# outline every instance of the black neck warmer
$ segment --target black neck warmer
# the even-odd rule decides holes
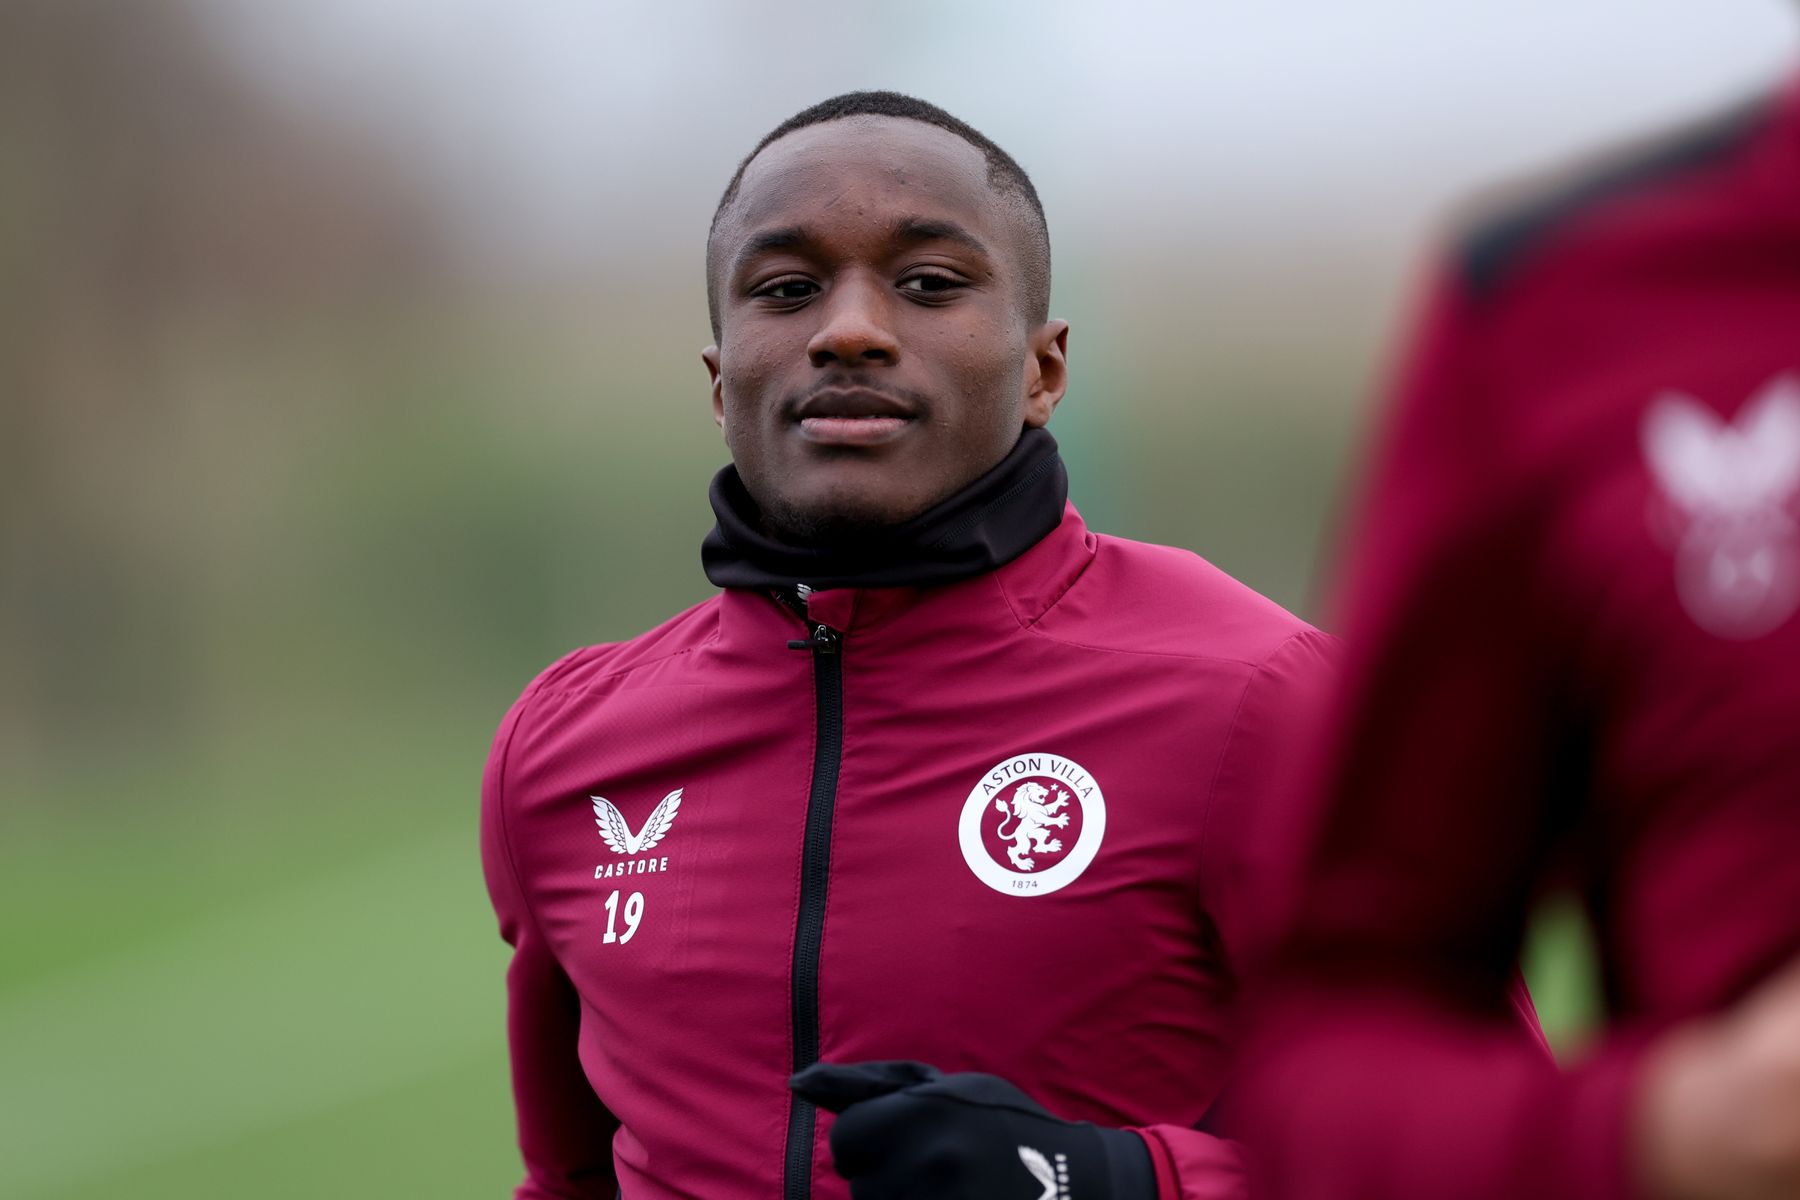
[[[825,547],[795,546],[776,540],[760,528],[757,508],[732,465],[715,475],[708,494],[718,522],[702,545],[703,566],[708,579],[717,586],[731,588],[790,587],[803,584],[813,588],[920,586],[945,584],[991,571],[1017,558],[1059,524],[1067,496],[1067,476],[1054,438],[1044,429],[1027,429],[1002,462],[955,494],[907,522],[871,532],[857,545]]]

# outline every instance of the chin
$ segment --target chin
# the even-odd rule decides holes
[[[799,545],[849,545],[864,541],[909,520],[929,508],[932,501],[927,497],[882,495],[865,489],[834,488],[819,496],[772,495],[767,500],[757,497],[768,531],[784,541]]]

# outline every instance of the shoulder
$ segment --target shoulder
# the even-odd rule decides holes
[[[715,639],[718,631],[717,610],[719,601],[716,596],[695,605],[630,640],[582,647],[555,661],[533,680],[523,695],[577,691],[602,685],[605,681],[698,649]]]
[[[641,635],[625,641],[579,648],[552,663],[534,677],[508,708],[492,740],[483,776],[484,828],[500,829],[502,808],[518,802],[507,798],[518,786],[523,764],[536,763],[539,768],[558,757],[555,747],[569,744],[557,727],[581,722],[605,707],[575,702],[612,689],[641,670],[671,661],[717,638],[717,596],[677,615]],[[550,715],[560,707],[561,717]]]
[[[1708,188],[1728,189],[1729,170],[1776,113],[1772,98],[1761,97],[1679,127],[1659,132],[1610,149],[1576,167],[1550,171],[1526,180],[1501,185],[1476,201],[1464,223],[1456,257],[1463,283],[1476,298],[1491,297],[1536,265],[1549,250],[1600,231],[1609,219],[1644,203],[1683,194],[1703,202]]]
[[[601,689],[610,682],[657,663],[671,660],[710,643],[717,635],[717,611],[719,600],[716,596],[695,605],[643,633],[625,641],[584,646],[563,656],[538,673],[519,694],[502,724],[495,751],[501,753],[534,701],[542,697]]]
[[[1289,650],[1296,641],[1327,647],[1333,639],[1189,550],[1100,535],[1093,563],[1076,586],[1036,624],[1039,632],[1068,642],[1121,653],[1198,661],[1236,663],[1251,671]]]

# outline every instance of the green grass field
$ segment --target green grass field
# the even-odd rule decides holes
[[[501,1035],[504,956],[482,889],[475,847],[476,777],[487,731],[476,729],[454,756],[419,752],[384,761],[350,749],[301,767],[270,761],[89,783],[9,821],[0,884],[10,930],[0,989],[0,1195],[18,1198],[155,1197],[500,1196],[516,1173]],[[84,805],[83,790],[130,788],[131,804]]]
[[[0,861],[0,896],[11,926],[0,989],[0,1194],[18,1200],[256,1196],[263,1200],[363,1196],[489,1197],[505,1194],[517,1171],[501,1038],[503,948],[481,887],[475,844],[476,777],[488,730],[470,716],[464,741],[449,752],[425,738],[314,753],[304,745],[231,763],[61,784],[62,795],[11,815]],[[1591,1007],[1577,923],[1564,911],[1546,923],[1529,960],[1545,1024],[1563,1041],[1575,1036]]]

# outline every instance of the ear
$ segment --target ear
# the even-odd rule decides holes
[[[1040,428],[1046,425],[1065,392],[1067,385],[1066,349],[1069,327],[1068,322],[1053,318],[1038,328],[1028,339],[1023,420],[1026,427]]]
[[[722,395],[722,379],[720,369],[720,352],[717,344],[706,346],[701,352],[701,357],[709,373],[712,410],[716,425],[722,430],[724,425],[724,411]]]

